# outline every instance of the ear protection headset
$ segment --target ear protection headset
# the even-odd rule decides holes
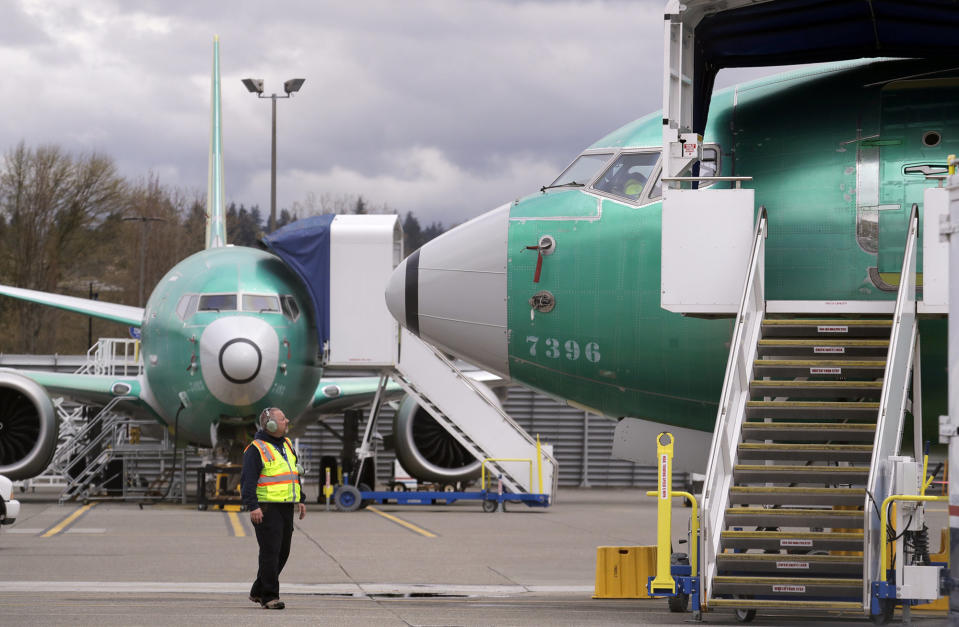
[[[267,407],[261,413],[259,419],[261,425],[267,432],[273,433],[278,430],[278,423],[272,418],[272,410],[275,408]]]

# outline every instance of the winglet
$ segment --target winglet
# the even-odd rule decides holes
[[[207,211],[206,249],[226,246],[226,232],[222,148],[222,120],[219,55],[219,38],[215,35],[214,43],[213,68],[211,90],[211,129],[208,182]]]

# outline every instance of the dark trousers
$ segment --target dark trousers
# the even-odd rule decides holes
[[[259,503],[264,515],[262,522],[254,526],[259,549],[258,570],[257,577],[251,588],[250,596],[259,597],[263,603],[279,598],[279,575],[286,563],[290,552],[293,527],[294,503]]]

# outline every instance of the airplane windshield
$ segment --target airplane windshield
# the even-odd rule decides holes
[[[612,153],[602,153],[600,154],[585,154],[581,155],[552,183],[544,189],[569,185],[575,185],[582,186],[588,183],[609,159]]]
[[[279,297],[275,295],[242,294],[242,310],[245,311],[279,313],[280,309]]]
[[[200,296],[198,311],[235,311],[237,308],[237,298],[236,294],[205,294]]]
[[[621,154],[617,160],[606,170],[593,187],[598,190],[633,201],[639,200],[659,158],[659,152],[644,152],[642,153]]]

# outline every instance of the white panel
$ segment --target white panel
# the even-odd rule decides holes
[[[940,216],[948,216],[949,206],[949,194],[946,188],[930,188],[925,190],[923,206],[923,240],[922,244],[923,260],[923,296],[921,313],[948,313],[948,288],[949,284],[948,241],[940,241],[939,232]]]
[[[397,215],[337,215],[331,226],[330,267],[330,347],[327,365],[344,366],[391,366],[397,361],[398,325],[387,309],[384,296],[385,286],[397,262],[394,252],[402,237]]]
[[[673,312],[736,314],[740,305],[753,232],[754,193],[751,189],[717,190],[687,190],[665,189],[662,216],[662,307]]]

